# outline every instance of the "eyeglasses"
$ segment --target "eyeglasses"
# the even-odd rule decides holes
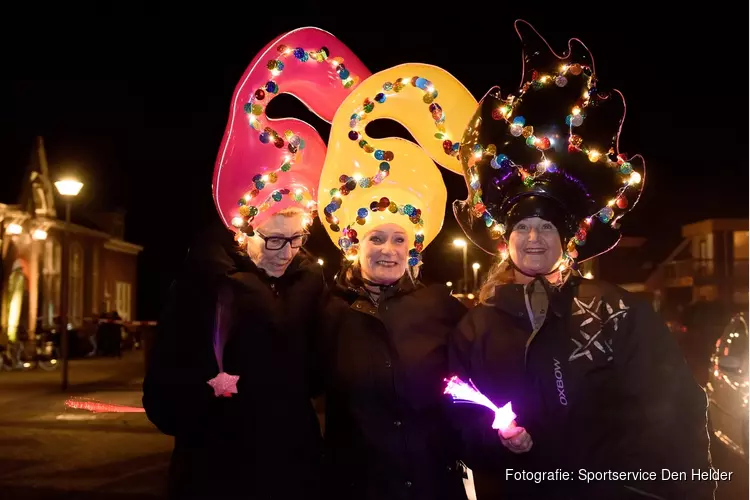
[[[307,234],[296,235],[289,238],[276,236],[267,237],[257,232],[255,233],[265,242],[265,249],[270,250],[281,250],[288,243],[292,249],[297,249],[302,247],[305,243],[309,235]]]

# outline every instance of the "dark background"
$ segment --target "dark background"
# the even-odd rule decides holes
[[[335,34],[374,72],[405,62],[429,62],[452,72],[478,99],[495,83],[510,91],[521,79],[521,47],[512,23],[519,17],[531,22],[559,54],[570,37],[580,38],[592,51],[601,85],[621,89],[629,109],[620,141],[622,151],[645,156],[648,172],[645,192],[637,207],[622,221],[625,234],[664,238],[678,237],[681,224],[712,217],[748,217],[748,93],[747,12],[715,10],[719,3],[683,4],[604,2],[459,2],[437,3],[415,2],[304,2],[304,7],[274,2],[201,3],[193,4],[132,3],[52,6],[37,5],[3,13],[0,125],[0,202],[16,203],[35,135],[43,135],[53,177],[64,172],[75,172],[86,184],[76,203],[80,211],[127,209],[126,239],[146,247],[140,258],[137,319],[156,319],[169,284],[195,231],[216,217],[210,192],[213,166],[226,123],[232,92],[248,63],[265,44],[283,32],[302,26],[317,26]],[[462,234],[449,214],[440,237],[426,250],[425,279],[438,281],[457,280],[461,272],[461,254],[449,244]],[[294,115],[310,121],[327,138],[328,126],[291,97],[281,96],[270,106],[270,117]],[[317,222],[310,248],[333,266],[338,254]],[[450,201],[467,195],[462,179],[446,173]],[[478,249],[470,248],[470,261],[491,262]]]

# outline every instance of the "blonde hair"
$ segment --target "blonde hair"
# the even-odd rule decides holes
[[[513,269],[508,260],[498,260],[493,264],[488,273],[486,280],[482,285],[479,292],[479,302],[482,304],[488,304],[490,300],[494,297],[496,286],[515,283],[515,278]]]

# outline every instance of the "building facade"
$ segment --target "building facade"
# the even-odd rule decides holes
[[[136,309],[137,259],[143,247],[124,241],[124,213],[92,214],[83,220],[73,219],[68,227],[69,258],[63,263],[63,247],[65,236],[64,206],[56,193],[50,176],[42,139],[38,137],[31,163],[24,178],[24,183],[18,205],[0,205],[0,344],[15,341],[26,332],[32,340],[38,328],[47,329],[56,326],[61,312],[63,280],[68,279],[68,306],[67,315],[69,327],[80,328],[86,319],[101,313],[117,311],[124,320],[134,320]]]
[[[748,282],[750,275],[748,266],[749,248],[749,221],[745,219],[707,219],[682,226],[679,239],[658,241],[632,237],[624,237],[616,249],[592,261],[593,274],[607,281],[615,283],[632,292],[640,294],[652,301],[656,310],[679,310],[693,303],[702,301],[722,304],[731,310],[745,310],[748,306]]]
[[[666,300],[671,296],[687,295],[693,301],[721,302],[735,309],[744,310],[748,304],[748,293],[749,221],[745,219],[709,219],[683,226],[682,231],[683,240],[672,253],[646,280],[646,287],[650,290],[659,292]]]

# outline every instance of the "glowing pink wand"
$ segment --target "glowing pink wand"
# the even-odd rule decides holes
[[[517,416],[513,411],[510,401],[504,407],[499,408],[476,388],[472,382],[467,383],[463,381],[457,376],[454,376],[449,379],[445,379],[446,385],[444,394],[448,394],[453,398],[454,402],[475,404],[483,406],[491,410],[495,413],[495,418],[491,428],[498,430],[505,430],[509,429]]]

